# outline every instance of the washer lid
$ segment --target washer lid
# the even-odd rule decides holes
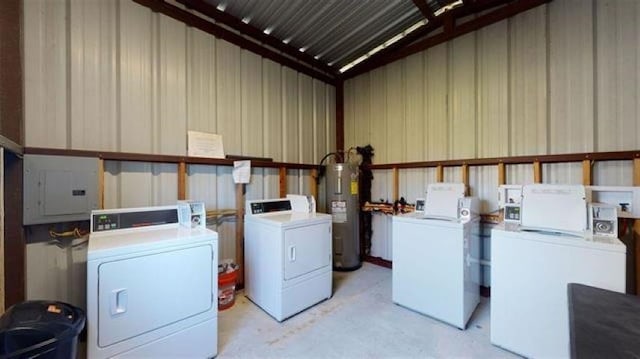
[[[501,235],[517,240],[517,239],[544,242],[551,244],[589,248],[593,249],[626,253],[626,245],[617,238],[609,237],[584,235],[578,236],[555,232],[539,231],[522,231],[519,227],[509,231],[499,227],[493,229],[492,235],[496,232],[502,232]]]
[[[456,219],[442,218],[436,218],[427,216],[423,213],[416,213],[415,212],[391,217],[393,221],[410,223],[422,225],[434,226],[438,227],[459,228],[463,228],[464,224],[469,222]],[[477,220],[478,217],[474,217],[474,221]]]
[[[465,185],[462,183],[430,183],[427,188],[426,199],[424,209],[424,213],[433,217],[448,218],[454,219],[458,218],[458,201],[465,196]]]
[[[91,260],[125,254],[187,245],[211,241],[217,241],[219,235],[212,230],[200,228],[191,228],[183,227],[179,225],[171,228],[161,228],[157,229],[149,228],[140,229],[133,232],[121,233],[114,233],[111,235],[102,234],[98,236],[91,235],[89,238],[87,260]]]
[[[581,185],[530,184],[523,186],[521,205],[521,222],[522,226],[544,230],[572,232],[584,232],[587,228],[587,209],[585,188]]]

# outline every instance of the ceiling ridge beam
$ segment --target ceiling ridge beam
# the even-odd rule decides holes
[[[473,12],[469,13],[470,8],[465,11],[463,7],[452,10],[450,15],[453,19],[453,27],[435,35],[420,39],[413,38],[389,49],[389,51],[384,50],[365,61],[348,71],[342,74],[342,81],[346,80],[401,59],[416,53],[463,35],[498,22],[552,1],[553,0],[516,0],[508,2],[503,0],[491,0],[483,2],[476,2],[472,3]],[[454,19],[469,15],[474,12],[483,11],[482,6],[487,6],[487,4],[499,4],[504,5],[490,12],[458,25]],[[428,24],[422,32],[430,33],[438,27],[431,26],[427,28]]]
[[[430,22],[432,22],[436,20],[435,14],[433,12],[429,7],[426,1],[428,0],[413,0],[414,5],[418,8],[424,17]]]
[[[335,86],[338,79],[281,54],[243,36],[213,23],[190,12],[170,4],[162,0],[132,0],[135,2],[152,10],[182,22],[187,25],[198,29],[229,42],[263,57],[322,81]]]
[[[270,46],[286,54],[332,75],[336,76],[338,75],[335,69],[323,62],[306,53],[301,51],[293,46],[287,44],[272,36],[266,34],[260,29],[244,22],[241,20],[223,11],[219,10],[214,6],[202,0],[175,0],[183,5],[200,13],[241,33],[249,36],[260,42]]]

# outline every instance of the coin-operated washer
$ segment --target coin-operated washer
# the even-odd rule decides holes
[[[584,186],[534,184],[524,186],[522,190],[520,222],[504,224],[492,230],[491,241],[491,340],[493,344],[526,357],[570,357],[569,317],[567,293],[569,283],[578,283],[625,293],[626,247],[617,237],[615,206],[587,205]]]
[[[278,321],[282,321],[332,296],[331,215],[315,212],[315,203],[312,198],[308,201],[305,196],[288,196],[288,198],[246,201],[245,228],[245,296]]]
[[[392,298],[395,303],[455,326],[463,330],[479,302],[480,267],[479,262],[479,218],[477,198],[465,196],[465,185],[461,183],[438,183],[429,185],[423,210],[408,214],[393,217],[392,240],[393,251],[392,288]]]
[[[216,232],[197,226],[192,228],[191,216],[180,224],[179,206],[173,206],[100,210],[92,211],[87,260],[87,323],[88,329],[87,348],[88,358],[214,357],[217,353],[217,287],[218,237]]]

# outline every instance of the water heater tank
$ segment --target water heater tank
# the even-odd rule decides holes
[[[359,213],[358,176],[359,170],[357,165],[346,163],[327,164],[326,175],[327,212],[332,215],[333,229],[333,265],[335,270],[354,270],[361,267],[360,250],[359,225]]]

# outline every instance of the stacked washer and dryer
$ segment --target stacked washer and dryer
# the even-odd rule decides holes
[[[522,188],[521,207],[518,211],[512,211],[503,226],[493,229],[491,239],[492,250],[491,261],[491,343],[526,357],[570,357],[569,317],[567,293],[569,283],[578,283],[625,293],[626,246],[617,238],[615,207],[603,205],[587,205],[584,186],[546,185],[527,185]]]
[[[478,198],[465,197],[465,185],[461,183],[436,183],[428,186],[424,207],[423,211],[393,217],[392,237],[393,255],[392,284],[392,298],[394,303],[427,315],[464,330],[469,319],[479,302],[480,267],[479,262],[480,251]]]
[[[87,265],[87,318],[88,328],[87,349],[88,357],[93,359],[117,357],[122,358],[191,357],[209,358],[217,355],[217,290],[218,238],[216,232],[204,228],[203,218],[195,219],[191,212],[194,205],[182,204],[177,206],[100,210],[93,211],[91,215],[91,232],[88,246]],[[192,226],[195,221],[202,225]]]

